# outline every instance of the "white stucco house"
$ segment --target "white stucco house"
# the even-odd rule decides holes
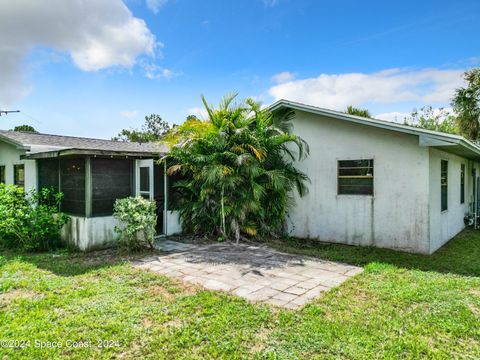
[[[271,112],[288,109],[294,111],[293,132],[306,140],[310,148],[310,157],[296,165],[311,178],[309,194],[302,198],[296,198],[296,205],[289,211],[288,224],[292,236],[303,238],[313,238],[328,242],[388,248],[411,252],[430,254],[434,252],[464,228],[464,218],[467,213],[475,213],[479,173],[480,147],[460,136],[447,134],[380,120],[360,117],[285,100],[281,100],[268,107]]]
[[[463,229],[465,215],[477,213],[477,191],[479,180],[480,147],[460,136],[441,133],[375,119],[369,119],[289,101],[281,100],[269,107],[269,111],[290,111],[294,112],[293,131],[308,142],[311,156],[296,165],[310,177],[309,193],[303,198],[296,198],[294,207],[290,209],[287,220],[288,230],[292,236],[345,244],[380,247],[412,252],[431,254]],[[90,249],[107,243],[114,238],[112,211],[114,199],[132,195],[140,195],[157,201],[159,212],[158,233],[168,235],[182,231],[178,214],[170,209],[168,199],[171,186],[163,168],[154,163],[166,150],[155,144],[136,144],[93,139],[8,131],[0,131],[0,181],[30,188],[53,187],[64,193],[63,211],[73,218],[63,231],[64,239],[82,249]]]

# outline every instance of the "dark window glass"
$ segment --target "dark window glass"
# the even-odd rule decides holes
[[[21,187],[24,187],[25,183],[25,169],[23,164],[18,164],[20,165],[14,165],[14,184]]]
[[[60,159],[61,191],[64,195],[62,203],[62,211],[66,213],[74,215],[85,216],[85,159],[82,158],[78,159]]]
[[[5,179],[6,175],[5,174],[5,166],[0,166],[0,183],[5,184],[6,180]]]
[[[97,216],[105,216],[113,214],[113,206],[116,200],[127,197],[132,196],[132,161],[124,159],[103,159],[95,158],[91,160],[92,172],[92,215]]]
[[[338,194],[357,195],[373,195],[373,159],[368,160],[342,160],[338,161]]]
[[[54,189],[55,193],[59,191],[59,163],[58,159],[40,159],[42,160],[37,160],[38,174],[39,179],[38,180],[39,189],[45,188]]]
[[[149,192],[150,190],[150,178],[149,174],[150,172],[150,168],[148,167],[140,167],[139,172],[140,170],[140,191],[143,192]]]
[[[448,209],[448,161],[444,160],[441,160],[441,211],[444,211]]]
[[[460,203],[462,203],[462,205],[465,201],[465,165],[463,164],[461,164],[460,181]]]

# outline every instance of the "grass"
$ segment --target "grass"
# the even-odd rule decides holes
[[[365,271],[298,311],[283,310],[265,305],[251,304],[239,298],[220,292],[202,290],[149,272],[135,269],[119,256],[62,252],[31,255],[11,254],[0,256],[0,340],[31,341],[22,348],[0,347],[0,357],[31,358],[246,358],[272,359],[281,358],[480,358],[480,233],[465,231],[433,256],[414,255],[385,250],[321,244],[295,240],[271,244],[281,250],[363,265]],[[111,340],[106,347],[98,348],[98,340]]]

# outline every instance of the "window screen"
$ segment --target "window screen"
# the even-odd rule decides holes
[[[46,188],[53,188],[55,192],[59,192],[59,163],[58,159],[43,159],[37,160],[38,172],[38,181],[39,189]]]
[[[465,164],[461,164],[460,179],[460,202],[462,205],[465,201]]]
[[[448,161],[444,160],[441,160],[441,211],[444,211],[448,209]]]
[[[85,216],[85,159],[60,159],[61,191],[64,195],[64,198],[62,202],[62,211],[74,215]]]
[[[5,176],[6,178],[5,173],[5,166],[0,166],[0,183],[5,184],[6,181]]]
[[[373,159],[368,160],[342,160],[338,161],[338,194],[357,195],[373,195]]]
[[[139,169],[140,173],[140,175],[139,173],[140,179],[139,188],[141,192],[149,192],[150,190],[150,168],[148,167],[140,167]]]
[[[24,187],[25,183],[25,169],[23,164],[17,164],[19,165],[14,165],[14,184],[21,187]]]
[[[91,160],[92,172],[92,216],[104,216],[113,214],[113,207],[115,200],[127,197],[132,195],[132,161],[125,159],[105,159],[95,158]]]

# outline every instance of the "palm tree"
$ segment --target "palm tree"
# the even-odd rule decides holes
[[[217,109],[209,104],[202,98],[208,114],[208,120],[202,121],[197,119],[181,125],[172,131],[170,139],[174,139],[169,157],[168,174],[181,174],[183,179],[176,184],[179,194],[178,207],[186,230],[212,235],[219,235],[225,238],[233,237],[238,242],[242,234],[253,236],[261,234],[275,235],[281,232],[287,209],[291,202],[291,192],[296,189],[301,196],[306,193],[307,176],[295,168],[293,161],[303,159],[308,153],[308,146],[302,139],[288,131],[290,116],[286,114],[273,115],[260,109],[260,105],[250,99],[235,105],[236,94],[230,94],[224,98]],[[292,146],[296,147],[295,153]]]
[[[348,114],[362,117],[371,118],[372,118],[371,114],[370,113],[367,109],[358,108],[351,105],[349,105],[346,110],[345,112]]]
[[[466,88],[462,87],[456,90],[452,103],[453,109],[458,115],[458,124],[461,132],[468,138],[475,141],[478,141],[480,137],[480,68],[476,68],[465,72],[464,77],[468,84]]]

